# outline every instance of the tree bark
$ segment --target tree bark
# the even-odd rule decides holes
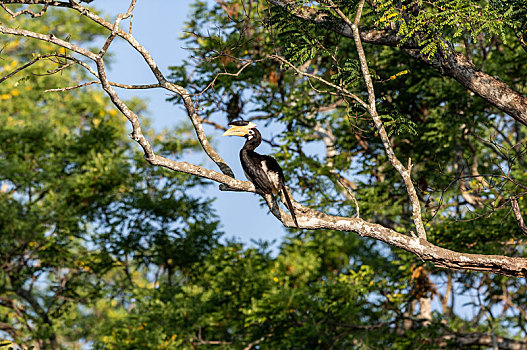
[[[467,57],[451,48],[446,52],[442,51],[437,53],[434,59],[430,61],[417,50],[405,49],[405,52],[411,56],[429,64],[438,71],[441,75],[452,77],[462,85],[482,98],[495,107],[504,112],[523,124],[527,126],[527,96],[523,95],[496,77],[488,75],[474,65]]]

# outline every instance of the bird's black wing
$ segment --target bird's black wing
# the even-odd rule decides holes
[[[299,227],[291,200],[285,186],[285,179],[281,167],[275,159],[266,155],[261,155],[253,151],[246,151],[242,150],[240,153],[241,162],[243,169],[250,181],[254,183],[257,188],[268,194],[282,192],[285,198],[285,204],[290,212],[296,227]]]
[[[285,203],[289,210],[292,218],[297,228],[299,228],[298,222],[297,221],[295,212],[291,200],[285,187],[285,185],[283,182],[282,185],[281,189],[286,200],[286,203]]]
[[[265,193],[273,193],[273,186],[268,177],[262,166],[262,161],[266,161],[266,157],[252,151],[245,152],[241,151],[240,155],[242,167],[246,175],[250,181],[254,183],[256,187]]]
[[[287,191],[285,187],[285,177],[281,168],[277,161],[273,158],[269,156],[262,156],[265,160],[268,170],[270,173],[272,172],[276,174],[276,179],[270,180],[277,193],[281,190],[285,198],[285,204],[290,212],[293,220],[296,226],[299,227],[294,210],[291,200]]]

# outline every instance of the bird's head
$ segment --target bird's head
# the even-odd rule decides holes
[[[234,136],[247,137],[251,134],[250,131],[251,129],[256,128],[255,124],[251,122],[241,120],[239,121],[234,121],[228,124],[231,127],[221,136]]]

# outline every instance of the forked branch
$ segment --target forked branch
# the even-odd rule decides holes
[[[403,179],[412,205],[413,219],[417,232],[419,238],[426,240],[426,232],[422,221],[420,203],[414,186],[411,177],[411,161],[409,160],[407,169],[405,168],[396,156],[392,148],[387,134],[381,119],[378,114],[376,107],[376,103],[375,92],[365,53],[362,44],[359,31],[359,25],[365,0],[359,1],[355,19],[353,23],[342,13],[337,6],[336,10],[338,14],[351,28],[354,34],[354,39],[364,80],[368,91],[369,106],[368,110],[378,131],[388,158],[393,166],[399,173]]]

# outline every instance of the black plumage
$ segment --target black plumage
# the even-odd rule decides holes
[[[244,171],[248,179],[262,192],[268,194],[278,194],[282,193],[286,200],[286,205],[296,226],[299,227],[291,201],[285,186],[285,178],[282,169],[275,159],[267,155],[262,155],[254,151],[262,142],[261,135],[254,124],[244,121],[236,121],[228,124],[232,127],[223,135],[241,136],[245,137],[246,141],[240,152],[240,160]]]

